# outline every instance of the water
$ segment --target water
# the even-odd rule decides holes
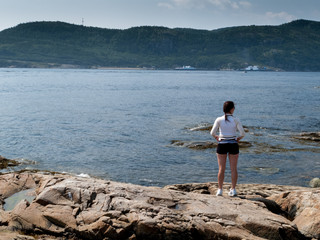
[[[212,124],[217,116],[222,115],[222,103],[227,100],[233,100],[236,104],[235,114],[250,131],[243,140],[251,142],[253,146],[242,150],[239,161],[239,183],[268,183],[306,186],[312,178],[320,176],[320,142],[308,142],[296,140],[291,137],[305,131],[310,132],[319,131],[320,121],[320,82],[319,73],[236,72],[193,71],[189,72],[171,71],[105,70],[0,69],[0,153],[3,157],[20,159],[24,161],[20,168],[37,169],[81,174],[130,183],[161,186],[178,183],[216,181],[217,168],[215,149],[197,150],[171,146],[171,140],[192,141],[213,141],[208,131],[189,131],[199,125]],[[226,181],[230,181],[230,173],[227,168]]]
[[[21,201],[21,200],[25,200],[30,203],[35,199],[35,189],[26,189],[28,190],[23,190],[14,194],[9,197],[5,199],[5,202],[3,208],[6,211],[10,211],[14,209]]]

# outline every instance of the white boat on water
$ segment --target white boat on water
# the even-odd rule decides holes
[[[176,67],[175,70],[195,70],[197,69],[191,66],[183,66],[181,67]]]

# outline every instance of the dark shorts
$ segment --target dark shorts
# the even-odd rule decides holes
[[[234,155],[239,154],[239,147],[238,143],[225,143],[223,144],[219,143],[217,147],[216,152],[219,154],[228,154],[226,153],[232,154]]]

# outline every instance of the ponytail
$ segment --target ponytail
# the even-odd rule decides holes
[[[227,113],[231,113],[230,112],[234,107],[234,102],[230,101],[226,101],[223,106],[223,111],[225,114],[225,120],[226,122],[229,121],[228,118]]]

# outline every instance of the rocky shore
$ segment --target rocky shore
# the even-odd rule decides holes
[[[255,184],[240,184],[238,188],[239,196],[232,198],[225,194],[221,197],[214,196],[217,188],[217,183],[198,183],[167,186],[163,188],[141,186],[92,178],[83,178],[68,175],[25,171],[0,175],[0,196],[1,200],[0,221],[0,235],[2,240],[65,239],[92,239],[96,240],[139,239],[235,239],[320,239],[320,189],[316,188]],[[225,184],[225,193],[229,186]]]

